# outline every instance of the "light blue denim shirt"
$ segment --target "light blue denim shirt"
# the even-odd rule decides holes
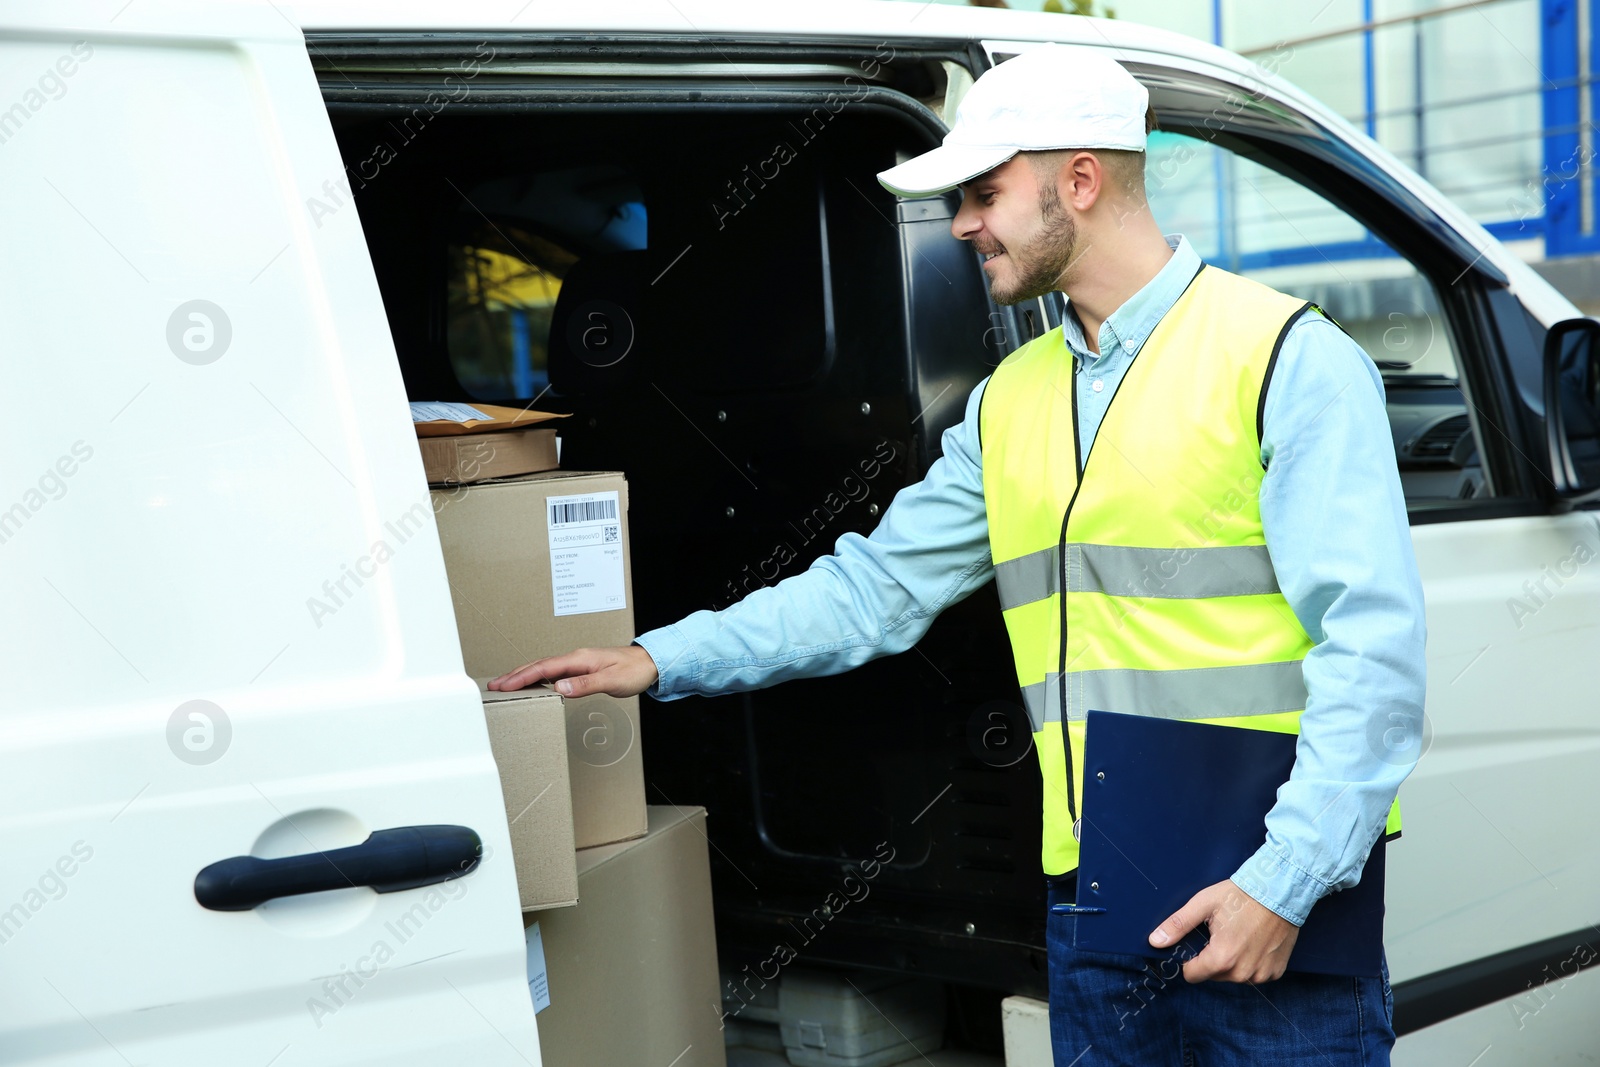
[[[1401,782],[1412,768],[1385,740],[1420,737],[1425,684],[1424,607],[1379,372],[1364,352],[1333,323],[1309,311],[1287,333],[1264,409],[1260,503],[1266,539],[1281,590],[1314,643],[1302,668],[1308,693],[1293,772],[1267,818],[1265,844],[1232,877],[1247,894],[1297,926],[1323,894],[1354,885]],[[970,393],[963,422],[943,433],[943,453],[920,482],[900,490],[871,536],[847,533],[807,570],[718,612],[703,610],[638,638],[661,673],[649,694],[661,700],[751,690],[793,678],[835,674],[914,646],[940,612],[992,579],[977,422],[984,381]],[[1076,392],[1083,455],[1087,457],[1111,399],[1137,352],[1198,271],[1200,259],[1186,240],[1176,236],[1173,256],[1157,276],[1106,320],[1099,333],[1099,355],[1088,352],[1076,315],[1067,315],[1065,341],[1082,362]]]

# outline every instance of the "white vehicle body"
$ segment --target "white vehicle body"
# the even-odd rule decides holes
[[[540,1063],[501,796],[475,689],[463,672],[449,592],[382,298],[356,212],[313,221],[305,206],[344,172],[306,34],[685,37],[705,41],[702,64],[726,79],[715,41],[955,42],[991,58],[1049,40],[1108,51],[1139,73],[1214,83],[1296,114],[1388,181],[1478,258],[1467,265],[1544,328],[1579,312],[1535,272],[1393,156],[1286,81],[1232,53],[1167,32],[1122,22],[896,3],[727,4],[710,2],[197,4],[15,2],[0,11],[0,275],[7,327],[0,579],[7,601],[0,727],[0,1063]],[[1428,603],[1430,749],[1402,790],[1406,834],[1389,852],[1387,946],[1396,987],[1542,944],[1559,981],[1499,995],[1401,1038],[1400,1064],[1596,1062],[1600,983],[1584,940],[1600,921],[1600,856],[1587,830],[1600,809],[1599,738],[1587,670],[1600,628],[1600,570],[1572,562],[1600,543],[1595,512],[1525,509],[1412,527]],[[386,894],[359,887],[279,899],[247,912],[212,911],[195,902],[196,872],[230,856],[273,858],[360,844],[373,830],[445,824],[472,828],[484,841],[483,863],[458,880]],[[1550,953],[1566,937],[1570,971]]]

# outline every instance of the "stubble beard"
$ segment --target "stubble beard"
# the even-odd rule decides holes
[[[1060,288],[1062,275],[1075,257],[1077,240],[1076,226],[1070,214],[1065,211],[1054,188],[1048,186],[1041,190],[1039,201],[1042,228],[1023,248],[1007,252],[1017,276],[1014,282],[1004,286],[998,279],[990,283],[991,295],[998,304],[1009,306],[1043,296]]]

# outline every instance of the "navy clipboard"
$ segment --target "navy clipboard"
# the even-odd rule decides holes
[[[1265,818],[1294,765],[1295,735],[1091,710],[1087,715],[1084,787],[1077,903],[1083,909],[1074,925],[1076,948],[1165,959],[1175,950],[1151,948],[1147,935],[1201,889],[1230,877],[1263,843]],[[1381,836],[1371,851],[1358,886],[1326,896],[1315,905],[1302,929],[1288,964],[1290,970],[1334,975],[1379,976],[1382,957],[1385,845]],[[1204,926],[1184,939],[1185,960],[1204,946]]]

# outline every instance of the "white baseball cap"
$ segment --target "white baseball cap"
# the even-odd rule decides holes
[[[1023,151],[1100,148],[1142,151],[1146,146],[1145,118],[1149,93],[1119,63],[1094,49],[1046,44],[1019,54],[984,73],[961,100],[954,125],[941,146],[878,174],[880,184],[903,198],[926,197],[949,190],[996,167]]]

